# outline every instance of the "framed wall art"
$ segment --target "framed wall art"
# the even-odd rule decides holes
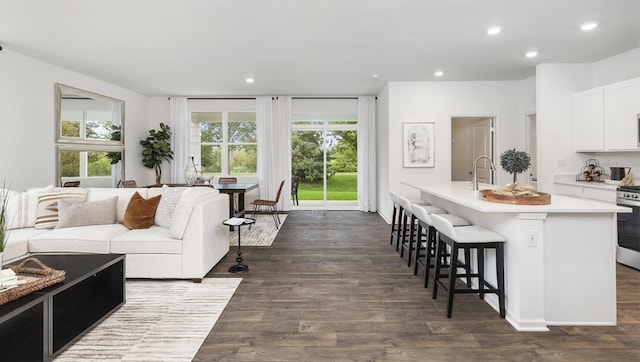
[[[403,153],[404,167],[434,167],[434,123],[430,122],[423,123],[403,123]]]

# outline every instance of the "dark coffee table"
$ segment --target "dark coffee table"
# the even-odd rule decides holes
[[[125,302],[125,256],[117,254],[37,255],[32,255],[51,268],[65,270],[65,281],[33,293],[19,299],[0,306],[0,348],[2,361],[50,361],[112,313]]]

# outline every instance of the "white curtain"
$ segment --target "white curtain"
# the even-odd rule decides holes
[[[170,97],[169,112],[169,125],[172,132],[171,143],[171,147],[173,151],[173,160],[171,163],[171,183],[185,183],[185,169],[190,159],[189,143],[190,137],[190,118],[188,106],[188,99],[185,97]]]
[[[258,154],[257,176],[259,188],[259,197],[263,199],[275,199],[280,182],[285,180],[278,206],[279,210],[290,210],[290,187],[291,171],[290,140],[291,118],[291,97],[272,97],[256,97],[256,111]]]
[[[377,212],[376,192],[377,188],[376,183],[376,133],[375,129],[376,115],[376,101],[374,96],[365,96],[363,97],[358,97],[358,149],[358,199],[360,211]]]

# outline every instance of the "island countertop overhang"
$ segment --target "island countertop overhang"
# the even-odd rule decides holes
[[[480,193],[476,190],[472,190],[470,183],[465,181],[454,181],[452,182],[425,184],[419,184],[402,182],[403,184],[417,189],[425,193],[430,194],[481,212],[494,213],[628,213],[632,211],[630,208],[619,206],[615,204],[601,201],[589,200],[554,194],[551,195],[551,203],[547,205],[514,205],[488,202],[480,199]],[[480,184],[479,189],[489,189],[499,187],[496,185]]]

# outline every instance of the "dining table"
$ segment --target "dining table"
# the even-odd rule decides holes
[[[243,217],[245,213],[244,204],[245,203],[244,199],[245,193],[258,187],[257,183],[211,183],[212,187],[217,190],[221,193],[229,194],[229,217]],[[234,200],[237,194],[237,206],[238,210],[235,209]]]

